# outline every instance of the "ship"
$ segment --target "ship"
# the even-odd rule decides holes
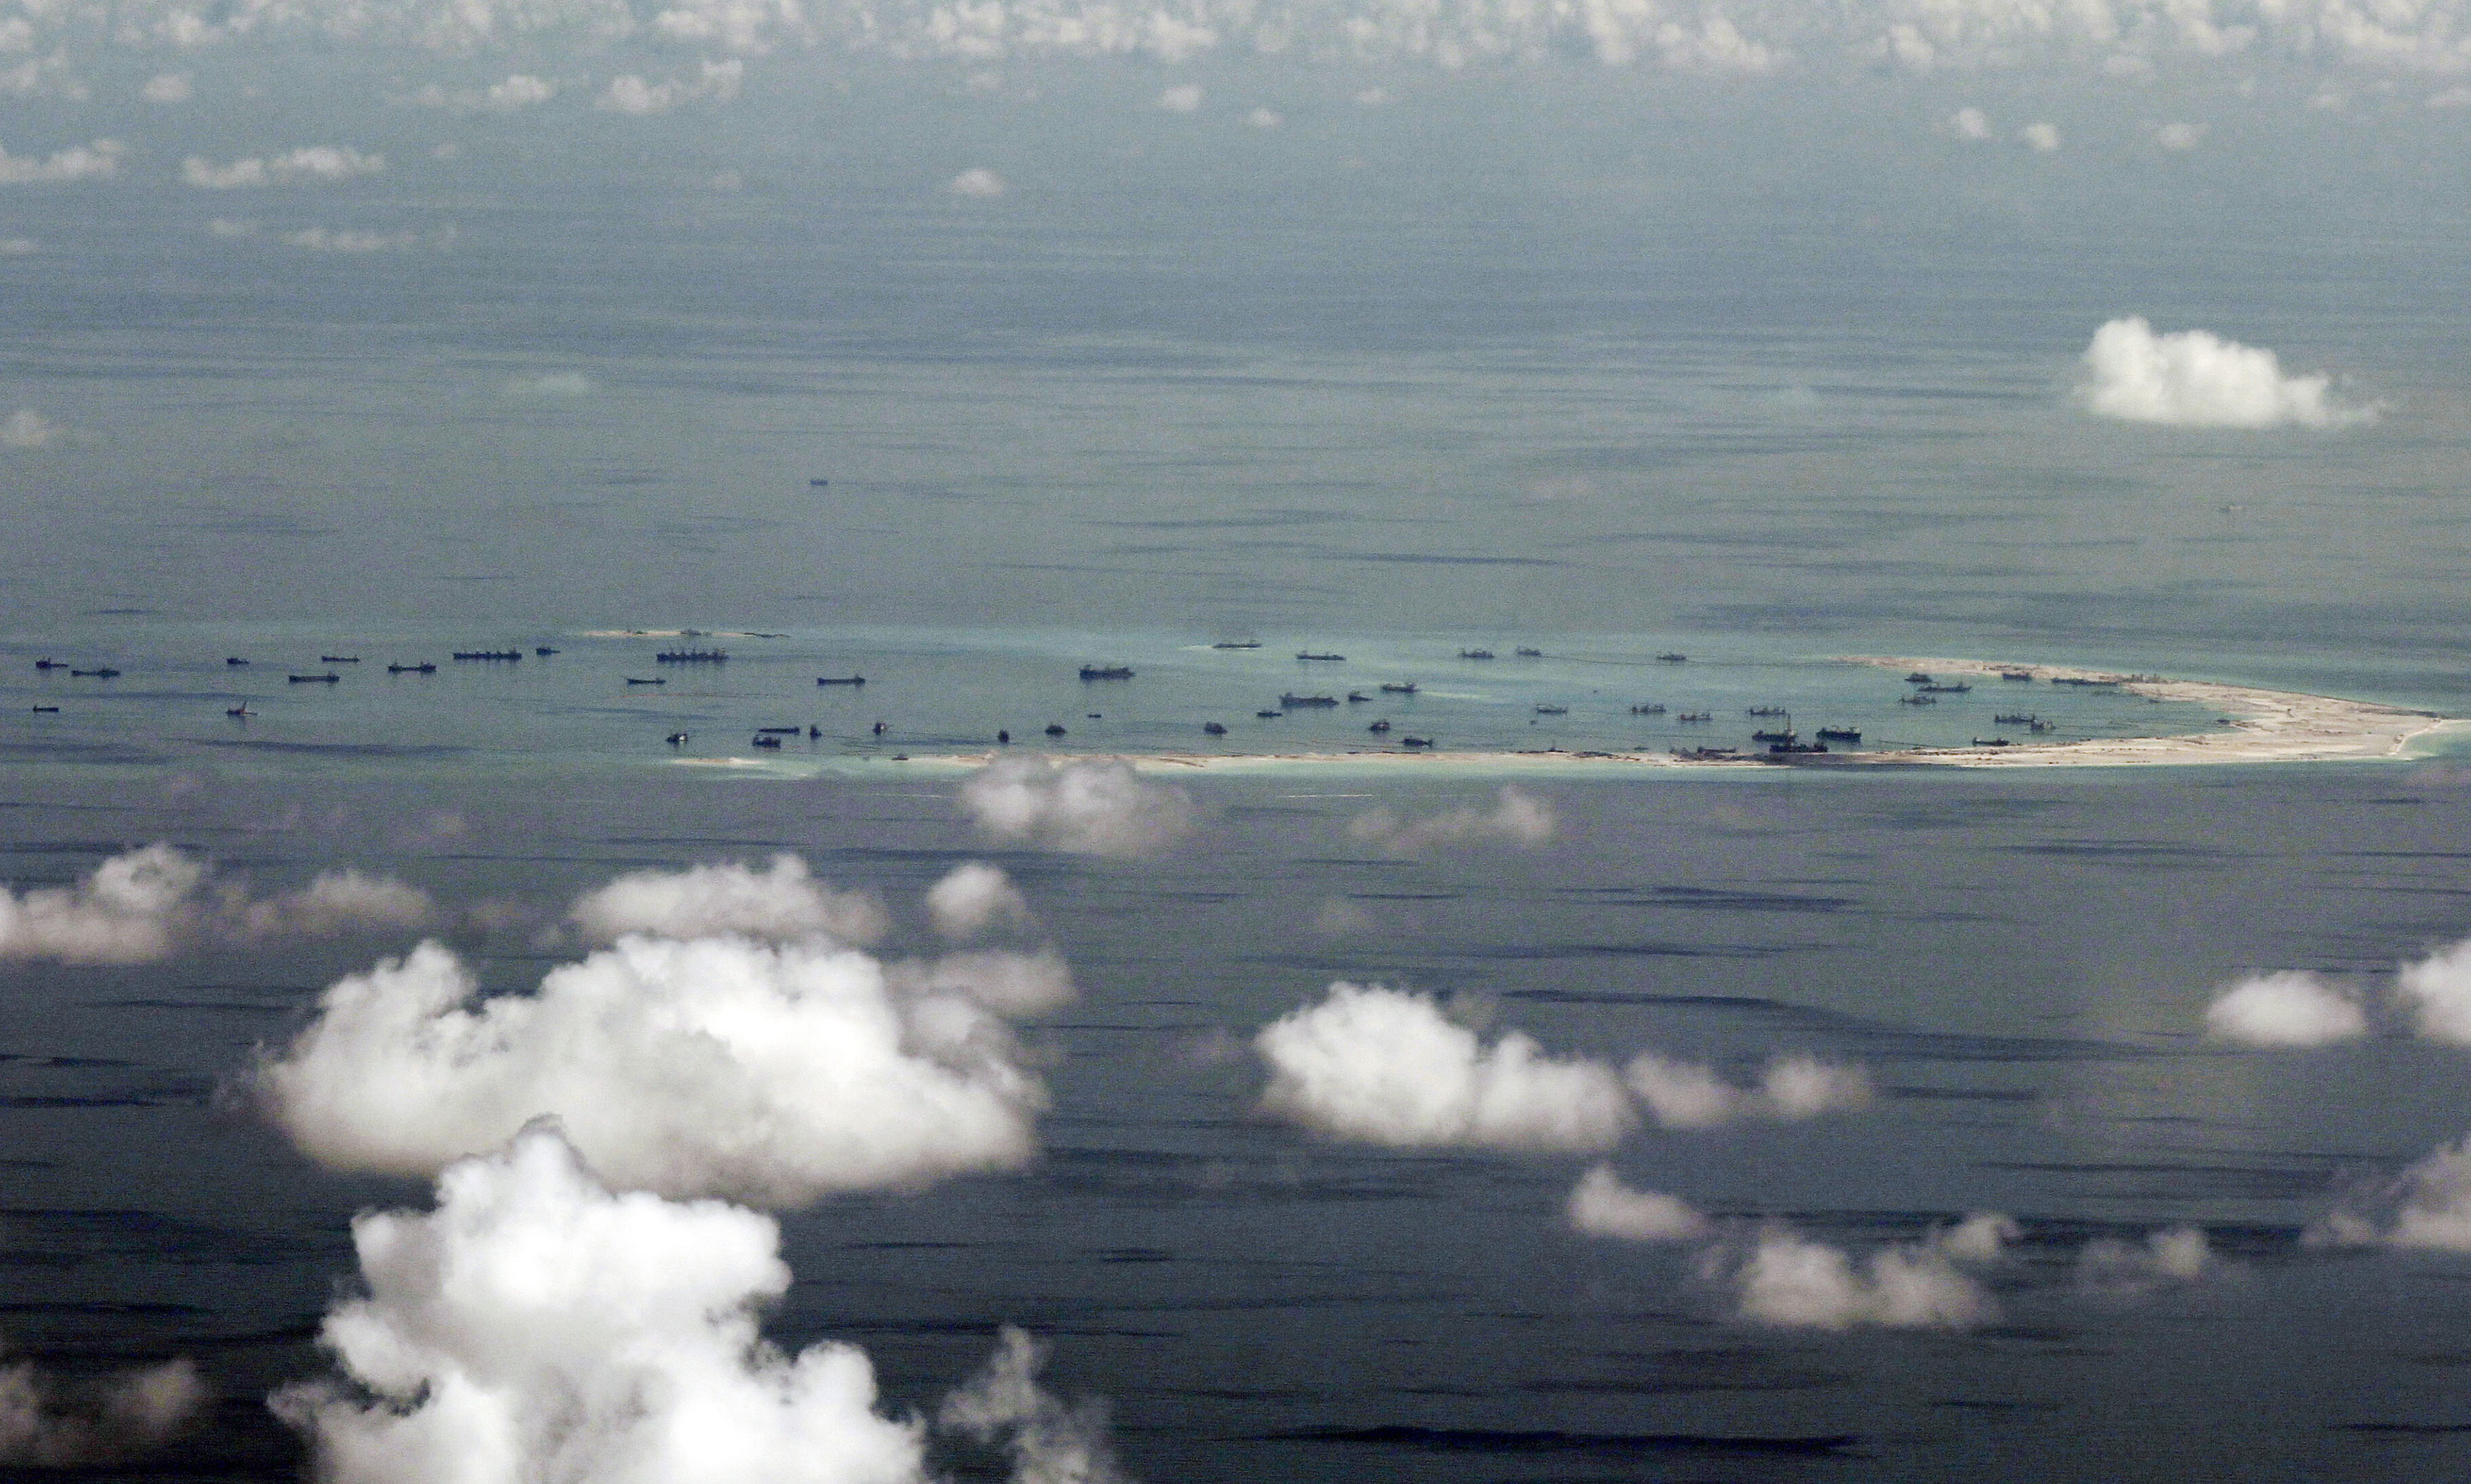
[[[1367,729],[1369,733],[1376,735],[1387,735],[1392,729],[1392,723],[1386,719],[1382,719],[1370,724]]]
[[[1280,703],[1283,708],[1312,708],[1334,707],[1340,704],[1336,698],[1329,695],[1300,695],[1289,693],[1282,695]]]
[[[320,663],[333,664],[357,664],[361,662],[359,656],[320,655]]]
[[[2012,745],[2011,742],[2003,736],[1986,740],[1977,737],[1973,739],[1971,744],[1976,747],[1992,748],[2004,748]]]
[[[107,666],[87,670],[70,670],[71,677],[116,678],[122,673],[119,670]]]
[[[1753,742],[1783,744],[1790,744],[1797,741],[1797,733],[1789,728],[1781,731],[1761,730],[1752,733]]]
[[[861,687],[867,683],[864,676],[859,673],[843,677],[818,676],[815,683],[820,686],[839,686]]]
[[[1771,757],[1826,754],[1830,750],[1824,742],[1803,742],[1785,741],[1773,743],[1766,749]]]
[[[1746,715],[1756,718],[1785,716],[1790,714],[1786,708],[1772,706],[1747,708]]]
[[[388,663],[388,673],[403,673],[407,672],[427,674],[436,672],[437,668],[434,662],[423,662],[415,664]]]
[[[233,656],[225,658],[224,662],[227,667],[245,667],[250,664],[250,661],[245,658]]]
[[[2030,725],[2037,719],[2034,714],[2020,713],[2004,713],[1994,716],[1994,721],[1999,724]]]
[[[1679,652],[1665,652],[1655,656],[1659,662],[1676,664],[1684,663],[1688,660],[1686,654]]]
[[[1434,740],[1410,735],[1401,738],[1401,744],[1410,749],[1428,749],[1435,746]]]
[[[1559,716],[1567,715],[1568,707],[1560,705],[1547,703],[1541,703],[1533,707],[1537,715]]]
[[[1998,671],[2001,681],[2030,683],[2035,677],[2032,671],[2020,669],[2004,669]]]
[[[1528,647],[1519,647],[1515,649],[1515,655],[1518,657],[1542,657],[1542,652],[1540,648]]]
[[[1295,658],[1300,661],[1331,662],[1343,662],[1346,657],[1342,654],[1328,652],[1299,651]]]
[[[668,735],[665,740],[670,745],[676,746],[682,745],[690,740],[690,734],[682,731],[673,733]]]
[[[1130,666],[1101,666],[1085,664],[1079,668],[1078,676],[1083,682],[1127,680],[1134,677],[1135,671]]]
[[[340,683],[340,676],[332,671],[327,673],[304,675],[300,674],[290,674],[287,681],[292,684],[312,683],[336,684]]]
[[[1914,706],[1922,706],[1938,704],[1936,695],[1917,694],[1899,697],[1899,704]]]
[[[1694,746],[1696,747],[1673,749],[1673,756],[1685,761],[1731,761],[1737,758],[1736,749],[1727,746]]]
[[[783,744],[779,737],[758,734],[752,740],[753,745],[759,748],[773,749],[780,749]]]
[[[1212,643],[1212,649],[1229,650],[1249,650],[1262,648],[1261,641],[1229,641]]]
[[[1211,721],[1205,723],[1203,729],[1206,735],[1212,736],[1222,736],[1226,734],[1227,729],[1222,722]]]
[[[1927,672],[1917,671],[1908,673],[1904,678],[1907,683],[1925,685],[1934,683],[1935,677]]]
[[[2099,678],[2054,676],[2051,683],[2063,686],[2097,688],[2115,688],[2122,684],[2122,680],[2115,678]]]
[[[482,661],[517,662],[523,657],[520,649],[509,649],[501,650],[453,651],[452,658],[457,661]]]
[[[1659,716],[1666,714],[1667,707],[1659,703],[1634,704],[1630,708],[1630,713],[1635,716]]]
[[[1458,656],[1464,660],[1494,660],[1495,656],[1493,651],[1483,648],[1461,649]]]
[[[46,671],[56,669],[64,668],[63,663],[47,658],[41,658],[36,661],[35,667],[39,671]]]
[[[1373,698],[1360,692],[1350,691],[1346,698],[1350,704],[1367,703]]]
[[[625,684],[629,686],[658,686],[666,684],[666,677],[625,677]]]
[[[800,726],[765,726],[755,729],[758,735],[780,735],[796,736],[803,730]]]
[[[1849,742],[1858,742],[1862,737],[1860,729],[1846,727],[1822,727],[1817,729],[1816,735],[1823,741]]]
[[[1920,686],[1918,690],[1928,693],[1950,694],[1965,694],[1970,691],[1969,683],[1960,681],[1952,683],[1933,683]]]
[[[1683,712],[1677,717],[1676,721],[1683,723],[1704,723],[1712,722],[1712,712]]]
[[[728,662],[729,656],[726,650],[716,648],[686,648],[657,652],[656,662],[662,664],[722,664]]]
[[[1411,681],[1407,682],[1392,682],[1382,683],[1379,687],[1380,691],[1387,694],[1409,695],[1417,695],[1419,688],[1418,683]]]
[[[534,653],[538,656],[551,656],[562,652],[556,648],[543,645],[535,647]]]

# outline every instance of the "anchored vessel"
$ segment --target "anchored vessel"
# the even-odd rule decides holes
[[[523,657],[520,649],[510,649],[501,650],[485,650],[453,651],[452,658],[458,661],[484,661],[516,662]]]
[[[866,684],[865,676],[858,674],[843,677],[818,676],[815,683],[820,686],[841,686],[861,687]]]
[[[1127,680],[1134,677],[1135,671],[1130,666],[1113,666],[1082,665],[1079,670],[1079,678],[1084,681],[1101,681]]]
[[[687,648],[663,651],[656,653],[656,662],[663,664],[722,664],[727,662],[729,657],[727,651],[717,648]]]

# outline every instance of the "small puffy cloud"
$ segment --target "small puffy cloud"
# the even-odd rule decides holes
[[[1172,786],[1145,782],[1127,765],[1118,760],[1077,760],[1061,764],[1034,756],[1013,756],[991,762],[963,787],[959,801],[983,834],[998,841],[1029,843],[1063,852],[1105,856],[1140,856],[1164,848],[1191,830],[1195,812],[1188,795]]]
[[[964,199],[992,200],[1005,195],[1009,188],[1008,180],[994,170],[982,167],[973,167],[959,173],[947,183],[946,189],[949,194]]]
[[[2395,997],[2411,1009],[2420,1035],[2429,1039],[2459,1045],[2471,1045],[2471,939],[2442,949],[2421,960],[2401,967],[2395,982]]]
[[[730,194],[743,191],[745,184],[743,174],[737,169],[726,169],[716,172],[708,177],[705,183],[707,188],[718,193]]]
[[[59,437],[59,426],[32,408],[19,408],[0,422],[0,447],[18,449],[38,449],[49,445]]]
[[[937,1425],[940,1431],[961,1434],[983,1446],[1001,1442],[1014,1466],[1012,1477],[1019,1484],[1131,1484],[1114,1456],[1106,1407],[1093,1400],[1071,1405],[1040,1387],[1035,1378],[1046,1358],[1046,1349],[1021,1329],[1006,1325],[1000,1331],[998,1351],[978,1374],[947,1397],[938,1411]]]
[[[1254,1047],[1272,1072],[1262,1102],[1266,1110],[1330,1136],[1400,1147],[1487,1147],[1516,1150],[1592,1152],[1610,1148],[1633,1125],[1634,1116],[1613,1070],[1594,1061],[1549,1059],[1533,1039],[1514,1030],[1487,1048],[1473,1031],[1454,1024],[1427,995],[1337,982],[1321,1003],[1293,1011],[1259,1032]]]
[[[2020,1225],[2008,1214],[1992,1213],[1970,1213],[1954,1226],[1936,1230],[1929,1238],[1931,1245],[1956,1261],[1973,1264],[1989,1264],[2004,1257],[2005,1249],[2022,1237]]]
[[[945,959],[929,982],[906,981],[865,954],[813,936],[777,947],[738,936],[685,940],[625,935],[613,948],[550,971],[534,993],[485,997],[457,955],[434,942],[329,987],[315,1021],[282,1052],[262,1054],[249,1082],[259,1107],[309,1156],[332,1167],[422,1175],[503,1143],[536,1117],[554,1116],[596,1168],[626,1187],[678,1196],[719,1194],[779,1206],[802,1205],[841,1190],[916,1186],[963,1172],[1017,1167],[1030,1157],[1046,1089],[1019,1061],[1008,1025],[981,1001],[963,966]],[[1010,978],[988,987],[991,1000],[1020,987]]]
[[[1373,810],[1350,822],[1350,837],[1393,855],[1411,856],[1436,849],[1494,844],[1533,850],[1548,842],[1558,831],[1559,818],[1549,803],[1513,785],[1504,785],[1489,810],[1466,806],[1420,820],[1403,820],[1388,810]]]
[[[2339,1206],[2309,1227],[2304,1237],[2308,1244],[2322,1246],[2380,1245],[2471,1254],[2471,1136],[2455,1146],[2442,1146],[2406,1170],[2389,1189],[2367,1192]]]
[[[53,1381],[29,1362],[0,1364],[0,1464],[55,1469],[88,1468],[121,1462],[161,1448],[183,1430],[208,1398],[208,1390],[194,1362],[184,1357],[109,1377],[91,1402],[65,1405],[55,1397]]]
[[[1937,1242],[1901,1243],[1879,1248],[1859,1263],[1842,1249],[1808,1239],[1781,1226],[1765,1230],[1746,1253],[1718,1250],[1702,1265],[1704,1276],[1728,1283],[1736,1292],[1740,1319],[1780,1327],[1841,1331],[1860,1327],[1967,1330],[1997,1318],[1998,1308],[1986,1287],[1960,1268],[1954,1255]]]
[[[2325,428],[2373,422],[2380,413],[2376,406],[2346,407],[2331,399],[2329,376],[2284,376],[2273,351],[2241,344],[2197,329],[2157,335],[2142,317],[2128,317],[2107,322],[2097,331],[2083,357],[2083,374],[2075,395],[2082,406],[2096,415],[2172,426],[2260,430],[2288,425]]]
[[[0,69],[0,94],[23,98],[53,97],[72,102],[84,102],[90,95],[90,90],[74,73],[64,53],[57,53],[47,58],[31,59]]]
[[[996,928],[1027,925],[1033,920],[1025,900],[1005,872],[990,863],[972,861],[956,867],[930,888],[925,901],[936,932],[949,939],[965,940]]]
[[[2198,1282],[2217,1265],[2202,1229],[2184,1225],[2153,1231],[2143,1243],[2131,1243],[2113,1238],[2099,1238],[2087,1243],[2078,1256],[2077,1273],[2078,1285],[2086,1291],[2120,1296],[2135,1296],[2164,1285]]]
[[[2019,130],[2018,139],[2037,153],[2054,153],[2060,149],[2062,142],[2060,131],[2049,122],[2036,122],[2028,125]]]
[[[319,1336],[341,1374],[278,1391],[272,1409],[311,1443],[316,1476],[339,1484],[374,1484],[414,1478],[772,1479],[788,1484],[925,1484],[922,1425],[882,1415],[870,1359],[851,1344],[822,1342],[792,1355],[762,1340],[758,1313],[786,1295],[791,1280],[773,1219],[716,1201],[679,1202],[608,1190],[553,1124],[525,1129],[505,1150],[454,1164],[439,1175],[434,1212],[378,1211],[354,1219],[353,1239],[366,1293],[331,1308]]]
[[[308,146],[276,155],[244,157],[221,166],[195,154],[183,160],[182,178],[187,184],[201,189],[229,190],[299,183],[336,183],[386,170],[385,155],[341,146]]]
[[[1284,121],[1282,114],[1265,106],[1257,106],[1246,115],[1245,122],[1250,127],[1260,130],[1272,130],[1281,127]]]
[[[166,106],[186,102],[195,94],[190,73],[162,73],[149,80],[140,89],[140,95],[146,102]]]
[[[2316,1047],[2362,1037],[2367,1033],[2367,1018],[2360,1002],[2314,974],[2294,971],[2270,974],[2246,979],[2219,995],[2205,1010],[2206,1033],[2211,1037],[2253,1046],[2290,1048]]]
[[[388,231],[313,225],[281,234],[282,241],[289,246],[307,251],[343,254],[415,251],[422,244],[422,234],[406,229]]]
[[[1986,114],[1979,108],[1969,106],[1959,109],[1946,120],[1946,131],[1960,139],[1971,141],[1988,141],[1991,136],[1991,127]]]
[[[648,870],[622,876],[577,899],[568,913],[588,943],[607,944],[628,933],[650,933],[673,939],[733,935],[778,942],[815,938],[860,946],[875,942],[889,929],[889,919],[880,900],[870,891],[839,891],[812,879],[805,860],[786,851],[775,855],[763,870],[735,863],[703,864],[674,872]]]
[[[1571,1191],[1565,1212],[1572,1229],[1584,1235],[1650,1242],[1682,1242],[1702,1239],[1713,1229],[1706,1216],[1679,1198],[1659,1192],[1635,1190],[1624,1185],[1609,1166],[1597,1165],[1589,1169]]]
[[[1197,84],[1185,83],[1166,87],[1157,97],[1157,106],[1166,111],[1188,114],[1196,111],[1204,101],[1204,90]]]
[[[1866,1072],[1805,1055],[1779,1056],[1769,1062],[1758,1089],[1733,1087],[1706,1065],[1682,1062],[1650,1052],[1636,1055],[1624,1070],[1624,1081],[1662,1128],[1707,1128],[1741,1119],[1758,1118],[1794,1120],[1867,1108],[1874,1095]]]
[[[417,106],[451,109],[459,112],[488,111],[512,112],[554,99],[559,89],[555,83],[534,75],[517,73],[482,88],[449,88],[437,83],[427,84],[407,101]]]
[[[396,879],[369,875],[352,868],[319,873],[304,889],[257,902],[236,896],[225,903],[219,921],[225,934],[248,939],[277,936],[334,936],[372,929],[418,930],[431,924],[438,914],[428,893]]]
[[[209,235],[221,240],[237,240],[255,236],[259,229],[258,222],[221,218],[216,218],[209,222],[207,229]]]
[[[2206,124],[2174,121],[2153,127],[2152,136],[2156,145],[2165,150],[2178,152],[2193,150],[2202,141],[2209,130]]]
[[[501,389],[505,396],[515,399],[576,399],[593,395],[600,389],[600,385],[593,377],[579,371],[554,371],[509,378]]]
[[[1353,100],[1359,106],[1376,107],[1386,106],[1393,101],[1392,96],[1385,88],[1377,85],[1363,89],[1353,95]]]
[[[930,960],[906,960],[887,966],[886,980],[897,992],[907,996],[961,998],[1006,1017],[1023,1018],[1043,1014],[1070,1002],[1077,993],[1066,961],[1050,947],[1032,952],[986,951],[948,954]]]
[[[69,964],[129,964],[160,961],[198,938],[247,941],[280,935],[317,936],[423,926],[435,915],[428,895],[401,882],[350,870],[324,872],[298,892],[254,900],[237,885],[212,883],[207,865],[166,843],[157,843],[107,859],[76,886],[0,893],[0,958],[47,958]]]
[[[116,140],[100,138],[87,145],[75,146],[57,152],[46,158],[12,155],[0,148],[0,184],[58,183],[112,178],[118,175],[120,159],[128,153],[125,145]]]
[[[0,238],[0,257],[18,257],[34,255],[41,250],[38,243],[34,239],[22,236]],[[6,434],[0,432],[0,441],[5,441]]]
[[[594,105],[598,109],[636,116],[648,116],[666,113],[687,103],[703,100],[723,104],[735,100],[742,89],[744,65],[741,59],[734,59],[719,62],[704,61],[696,77],[668,80],[656,84],[636,74],[622,75],[613,79]]]

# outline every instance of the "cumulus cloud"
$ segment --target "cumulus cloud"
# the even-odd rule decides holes
[[[2471,939],[2441,949],[2417,962],[2403,965],[2396,976],[2395,995],[2411,1011],[2422,1037],[2459,1045],[2471,1045]]]
[[[1957,138],[1972,141],[1988,141],[1991,136],[1991,127],[1986,114],[1979,108],[1969,106],[1959,109],[1946,120],[1946,130]]]
[[[1188,795],[1172,786],[1143,782],[1127,764],[1118,760],[1053,761],[1034,756],[1011,756],[988,764],[962,788],[959,800],[983,834],[998,841],[1029,843],[1063,852],[1105,856],[1138,856],[1160,850],[1189,832],[1196,813]]]
[[[687,103],[703,100],[723,104],[735,100],[743,88],[744,61],[734,58],[723,61],[703,61],[695,77],[672,79],[654,84],[636,73],[614,77],[594,106],[598,109],[636,116],[660,115]]]
[[[2389,1187],[2365,1191],[2334,1209],[2308,1228],[2304,1238],[2310,1245],[2382,1245],[2471,1254],[2471,1135],[2459,1143],[2441,1147],[2408,1168]]]
[[[48,57],[28,59],[0,69],[0,94],[23,98],[55,97],[73,102],[84,102],[91,92],[72,70],[65,53],[56,53]]]
[[[1353,839],[1394,855],[1410,856],[1431,850],[1471,845],[1500,844],[1524,849],[1537,849],[1554,837],[1560,823],[1551,804],[1513,785],[1504,785],[1491,809],[1465,806],[1420,820],[1404,820],[1388,810],[1374,810],[1353,819],[1348,830]]]
[[[2096,415],[2165,425],[2259,430],[2289,425],[2324,428],[2374,422],[2379,414],[2377,406],[2343,406],[2330,397],[2331,380],[2326,375],[2285,376],[2272,351],[2227,341],[2200,329],[2156,335],[2143,317],[2128,317],[2107,322],[2096,332],[2083,358],[2083,374],[2076,392],[2080,404]]]
[[[512,399],[575,399],[593,395],[601,389],[595,378],[579,371],[555,371],[509,378],[502,387],[502,394]]]
[[[141,97],[147,102],[158,105],[175,105],[188,101],[195,94],[190,73],[162,73],[149,80],[140,89]]]
[[[511,112],[551,101],[558,94],[558,84],[534,75],[517,72],[482,89],[469,87],[450,89],[439,83],[428,83],[407,100],[413,105],[468,113],[476,111]]]
[[[2139,1295],[2163,1285],[2196,1283],[2218,1265],[2202,1229],[2181,1225],[2154,1231],[2140,1244],[2112,1238],[2099,1238],[2087,1243],[2078,1255],[2077,1275],[2080,1287],[2092,1292],[2123,1297]]]
[[[553,1125],[524,1129],[505,1151],[456,1163],[438,1176],[435,1211],[366,1213],[352,1223],[365,1295],[332,1308],[319,1336],[341,1374],[278,1392],[271,1405],[312,1444],[318,1476],[337,1484],[387,1484],[440,1478],[718,1481],[750,1477],[816,1484],[925,1484],[922,1425],[882,1416],[870,1359],[858,1347],[825,1341],[792,1355],[762,1341],[757,1310],[782,1298],[791,1282],[771,1218],[714,1201],[677,1202],[607,1189]]]
[[[184,159],[181,175],[186,184],[202,189],[226,190],[300,183],[335,183],[385,171],[387,161],[382,153],[362,152],[348,146],[307,146],[271,156],[248,156],[220,166],[196,154]]]
[[[1428,996],[1341,981],[1321,1003],[1298,1009],[1260,1030],[1254,1047],[1272,1072],[1262,1105],[1268,1111],[1330,1136],[1401,1147],[1478,1146],[1517,1150],[1594,1152],[1612,1147],[1636,1119],[1613,1070],[1595,1061],[1547,1058],[1533,1039],[1513,1030],[1488,1048],[1472,1030],[1452,1022]]]
[[[1257,106],[1246,115],[1245,123],[1250,127],[1261,130],[1273,130],[1281,127],[1284,121],[1282,114],[1265,106]]]
[[[89,144],[66,148],[44,158],[12,155],[0,147],[0,184],[56,183],[112,178],[118,175],[120,159],[128,153],[125,145],[115,139],[98,138]]]
[[[318,1019],[279,1054],[261,1054],[250,1082],[259,1106],[311,1157],[333,1166],[425,1175],[462,1156],[497,1147],[533,1118],[553,1114],[597,1169],[626,1187],[675,1195],[721,1194],[779,1206],[802,1205],[840,1190],[920,1185],[961,1172],[1017,1167],[1034,1153],[1034,1119],[1046,1105],[1045,1086],[1022,1066],[1008,1025],[989,1006],[1035,997],[1039,967],[1004,962],[997,974],[973,975],[968,954],[892,972],[870,955],[816,936],[776,946],[741,936],[678,939],[625,935],[612,948],[550,971],[534,994],[485,997],[457,955],[435,942],[328,988]],[[709,920],[734,920],[731,903]]]
[[[2208,1036],[2255,1046],[2299,1048],[2320,1046],[2363,1037],[2368,1029],[2365,1012],[2355,999],[2312,974],[2294,971],[2264,975],[2242,981],[2218,996],[2205,1010],[2205,1024]]]
[[[2175,121],[2153,126],[2152,135],[2156,145],[2165,150],[2179,152],[2192,150],[2200,144],[2210,130],[2206,124]]]
[[[776,942],[817,937],[861,946],[878,941],[889,928],[889,918],[880,899],[868,891],[839,891],[813,879],[804,860],[784,851],[760,869],[730,862],[703,864],[677,871],[649,870],[624,875],[577,899],[568,914],[587,942],[606,945],[630,932],[687,938],[731,934]]]
[[[1025,900],[1005,872],[990,863],[972,861],[956,867],[930,888],[925,901],[936,932],[949,939],[967,940],[996,928],[1029,925],[1033,919]]]
[[[92,1398],[64,1403],[56,1384],[28,1361],[0,1365],[0,1464],[73,1468],[113,1464],[157,1449],[178,1435],[208,1398],[208,1390],[194,1362],[184,1357],[112,1376]]]
[[[283,242],[292,247],[309,251],[347,254],[413,251],[422,246],[423,234],[406,229],[388,231],[315,225],[281,233]]]
[[[1193,113],[1201,106],[1205,94],[1198,84],[1186,83],[1169,86],[1159,93],[1156,106],[1165,110],[1179,113]]]
[[[48,446],[59,436],[59,426],[31,408],[20,408],[0,421],[0,447],[19,449],[36,449]]]
[[[959,173],[948,182],[946,189],[949,194],[964,199],[992,200],[1003,196],[1009,189],[1009,182],[994,170],[982,167],[973,167]]]
[[[1717,1248],[1703,1261],[1702,1276],[1728,1284],[1736,1293],[1738,1316],[1746,1321],[1781,1327],[1841,1331],[1860,1327],[1967,1330],[1997,1318],[1998,1308],[1985,1285],[1960,1268],[1957,1254],[1938,1240],[1893,1244],[1874,1250],[1859,1262],[1845,1250],[1801,1237],[1784,1226],[1765,1229],[1747,1250]]]
[[[421,927],[435,915],[428,895],[403,883],[349,870],[324,872],[298,891],[260,900],[234,883],[213,882],[207,864],[160,841],[109,859],[75,886],[0,892],[0,958],[47,958],[69,964],[130,964],[160,961],[198,938],[252,939],[282,935],[332,935],[366,930]]]
[[[1831,1113],[1858,1111],[1870,1105],[1874,1090],[1863,1070],[1825,1062],[1808,1055],[1781,1055],[1769,1061],[1759,1088],[1738,1088],[1727,1082],[1710,1068],[1648,1052],[1636,1056],[1624,1068],[1623,1080],[1663,1128],[1706,1128],[1746,1119],[1803,1119]]]
[[[1706,1216],[1677,1197],[1659,1192],[1635,1190],[1627,1187],[1608,1165],[1592,1166],[1572,1190],[1565,1210],[1571,1228],[1584,1235],[1654,1242],[1694,1241],[1706,1237],[1713,1226]]]
[[[2035,152],[2047,153],[2057,152],[2062,145],[2062,136],[2057,127],[2047,122],[2036,122],[2026,125],[2019,131],[2018,138]]]
[[[1071,1405],[1039,1386],[1035,1378],[1046,1360],[1046,1348],[1017,1327],[1002,1328],[997,1352],[982,1370],[945,1400],[936,1418],[939,1430],[962,1434],[984,1446],[1000,1442],[1013,1462],[1015,1484],[1129,1484],[1114,1455],[1105,1405],[1094,1399]]]

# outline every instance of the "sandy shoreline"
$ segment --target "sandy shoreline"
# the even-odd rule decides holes
[[[1373,748],[1328,753],[1092,755],[1150,772],[1240,772],[1297,768],[1545,773],[1621,766],[1670,769],[1876,766],[2013,767],[2172,766],[2395,760],[2410,757],[2413,742],[2471,727],[2471,722],[2426,712],[2315,695],[2097,671],[1935,657],[1847,656],[1839,661],[2006,686],[2002,672],[2030,675],[2034,682],[2079,681],[2213,710],[2223,720],[2200,734],[2015,742],[2006,747],[1903,748],[1796,757],[1787,762],[1754,754],[1724,758],[1682,758],[1668,751],[1542,750],[1495,752],[1412,752]],[[823,762],[745,758],[679,759],[679,765],[773,774],[889,768],[976,769],[1000,756],[991,752],[901,756],[854,756]]]

